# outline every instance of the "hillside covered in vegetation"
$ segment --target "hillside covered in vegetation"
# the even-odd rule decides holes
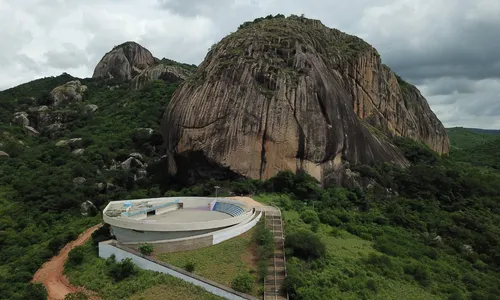
[[[286,288],[292,299],[500,299],[500,139],[485,133],[455,129],[448,130],[452,152],[441,157],[428,146],[406,138],[390,139],[395,151],[400,151],[409,165],[405,168],[388,163],[351,164],[351,185],[332,185],[325,187],[307,173],[283,171],[266,180],[241,179],[230,181],[208,180],[185,186],[168,175],[160,125],[162,116],[181,82],[180,77],[158,75],[172,73],[189,76],[196,68],[167,60],[153,59],[146,77],[128,73],[126,79],[101,77],[80,80],[67,74],[40,79],[0,92],[0,262],[0,299],[46,299],[46,293],[42,286],[30,282],[36,270],[87,227],[101,222],[100,210],[111,200],[186,195],[204,196],[213,195],[215,184],[225,196],[232,193],[250,195],[260,201],[277,205],[284,211],[288,275]],[[96,245],[100,235],[95,235],[93,241],[73,252],[66,270],[72,283],[85,285],[107,299],[143,296],[147,288],[174,285],[180,286],[179,295],[190,295],[193,299],[207,297],[201,290],[160,275],[135,269],[127,262],[104,261],[97,258]],[[256,28],[268,21],[261,20],[253,24],[243,24],[242,31]],[[185,80],[200,80],[194,76]]]

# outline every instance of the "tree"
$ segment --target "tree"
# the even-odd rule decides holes
[[[245,293],[252,291],[253,287],[254,280],[252,276],[250,274],[245,272],[238,275],[232,282],[231,286],[234,290],[239,291]]]
[[[77,246],[70,251],[68,255],[68,263],[71,265],[75,266],[79,265],[83,262],[84,258],[84,254],[83,247],[81,246]]]
[[[320,239],[317,235],[310,231],[301,229],[291,234],[286,237],[285,242],[286,247],[291,249],[294,255],[301,258],[310,260],[315,259],[322,257],[326,255],[326,246]]]

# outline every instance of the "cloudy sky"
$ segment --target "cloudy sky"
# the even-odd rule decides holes
[[[488,128],[500,128],[500,0],[311,0],[307,1],[291,0],[87,0],[0,0],[0,18],[2,25],[0,32],[0,91],[39,77],[57,75],[66,72],[79,77],[89,77],[100,58],[114,46],[125,41],[135,41],[146,47],[157,57],[165,57],[188,63],[199,64],[210,46],[238,27],[242,22],[270,14],[304,14],[310,18],[320,19],[324,24],[361,37],[378,49],[384,62],[404,78],[419,87],[435,112],[445,125]]]

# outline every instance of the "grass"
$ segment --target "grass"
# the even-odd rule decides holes
[[[342,229],[323,224],[321,224],[318,229],[317,233],[327,248],[327,263],[329,267],[315,269],[310,275],[316,278],[324,278],[330,282],[319,288],[331,295],[335,295],[337,299],[360,299],[360,290],[365,290],[366,299],[391,299],[412,300],[441,299],[440,297],[427,291],[417,284],[412,283],[404,280],[395,280],[381,275],[367,269],[362,262],[363,258],[368,257],[370,253],[383,254],[373,248],[373,242],[359,238]],[[285,222],[285,231],[294,231],[303,228],[309,228],[310,226],[301,221],[299,213],[295,211],[283,211]],[[365,285],[368,281],[374,282],[376,287],[376,292],[367,292]],[[289,257],[287,266],[294,265],[302,265],[295,258]]]
[[[194,262],[195,267],[194,273],[208,279],[230,287],[233,279],[237,277],[240,272],[249,272],[255,280],[254,288],[250,294],[254,295],[258,295],[261,283],[257,281],[254,250],[254,246],[252,240],[252,234],[255,229],[252,229],[239,236],[210,247],[188,251],[171,253],[166,253],[158,255],[158,259],[179,267],[184,268],[187,263]]]
[[[163,284],[156,286],[152,287],[144,291],[138,293],[130,298],[132,300],[146,300],[169,299],[195,300],[204,299],[202,300],[223,299],[219,297],[199,290],[194,291],[188,287],[181,287],[177,286],[174,289],[172,285],[167,285]]]
[[[78,286],[83,286],[87,289],[95,292],[103,299],[189,299],[222,299],[198,287],[171,276],[157,272],[142,270],[139,269],[137,274],[116,283],[108,274],[108,266],[106,266],[105,261],[97,256],[96,251],[89,242],[83,245],[85,253],[83,263],[80,265],[71,267],[65,266],[65,274],[73,285]]]

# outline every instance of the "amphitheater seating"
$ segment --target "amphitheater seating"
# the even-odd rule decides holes
[[[228,203],[220,202],[216,202],[213,208],[214,211],[218,211],[221,212],[226,213],[234,217],[241,215],[245,213],[245,210],[241,207],[237,205]]]

